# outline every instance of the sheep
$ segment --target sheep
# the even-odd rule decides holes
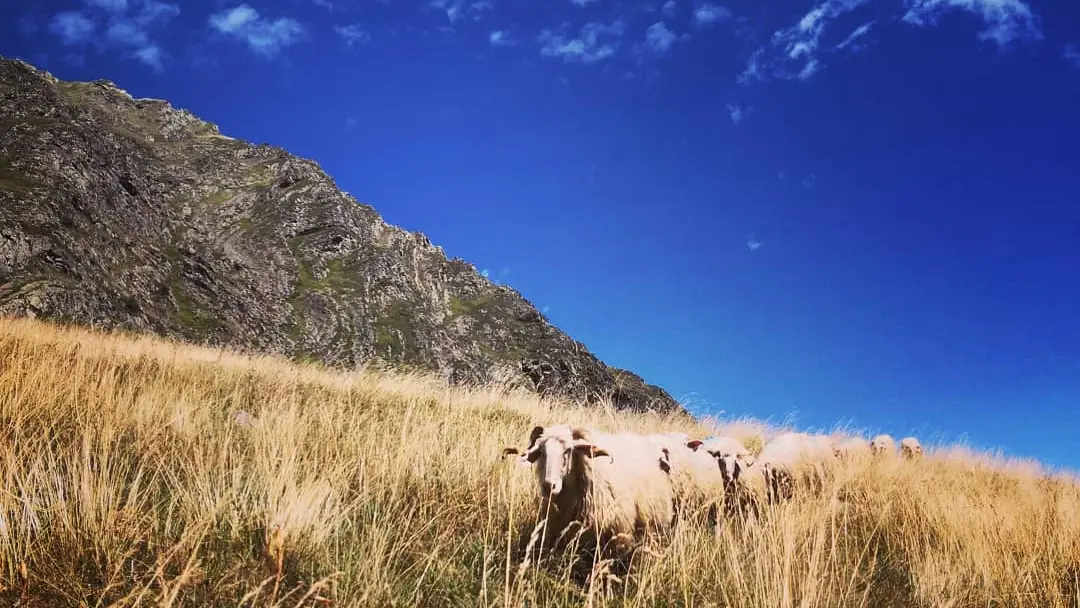
[[[671,480],[663,468],[670,462],[659,446],[641,435],[630,433],[609,434],[565,424],[546,427],[538,425],[531,430],[528,447],[523,452],[514,446],[505,448],[502,455],[521,454],[522,459],[534,464],[543,512],[547,514],[542,530],[541,548],[564,547],[565,537],[572,525],[580,526],[587,543],[594,541],[604,553],[612,552],[622,558],[642,537],[661,538],[668,534],[673,520],[673,490]]]
[[[896,450],[895,442],[892,436],[885,434],[879,434],[872,439],[870,443],[871,451],[875,456],[887,454],[895,454]]]
[[[804,433],[786,432],[775,437],[767,443],[747,471],[759,470],[764,481],[769,504],[775,504],[782,498],[786,499],[791,497],[794,490],[793,486],[796,480],[803,479],[819,485],[824,481],[827,464],[832,462],[835,458],[831,441],[825,436],[812,436]]]
[[[916,437],[909,436],[904,438],[900,442],[900,451],[904,458],[911,459],[921,457],[925,451]]]
[[[863,437],[859,436],[846,437],[834,443],[834,455],[838,458],[848,458],[864,456],[871,453],[871,445],[869,441]]]
[[[702,441],[691,441],[685,433],[674,432],[645,435],[646,439],[660,447],[667,456],[667,463],[673,489],[675,520],[699,523],[707,522],[711,527],[717,523],[716,511],[717,501],[722,494],[724,485],[723,477],[712,457],[703,451],[696,451],[696,447]]]
[[[750,496],[740,482],[740,473],[755,462],[754,456],[738,439],[726,436],[688,441],[686,445],[693,453],[702,455],[707,459],[703,462],[713,473],[697,473],[699,480],[708,480],[707,485],[703,483],[702,490],[710,493],[714,496],[721,496],[725,511],[730,515],[737,512],[746,514],[746,508],[751,505]],[[715,502],[711,502],[709,508],[710,525],[717,524]],[[712,476],[719,472],[719,488]]]

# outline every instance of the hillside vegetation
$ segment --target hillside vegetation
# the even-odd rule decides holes
[[[695,425],[684,418],[570,407],[523,392],[450,388],[426,377],[359,372],[344,375],[272,358],[253,358],[154,339],[109,335],[22,320],[0,319],[0,604],[33,606],[593,606],[888,607],[1076,607],[1080,601],[1080,491],[1074,479],[1049,475],[1033,463],[1005,461],[958,448],[932,449],[921,463],[892,459],[843,466],[820,498],[801,497],[770,512],[759,525],[726,526],[716,539],[708,530],[680,526],[673,539],[611,594],[575,584],[558,565],[518,572],[508,553],[535,516],[534,478],[528,470],[500,457],[503,446],[523,444],[532,425],[568,421],[608,429],[681,430],[698,437],[719,431],[719,425]],[[756,445],[776,430],[742,420],[727,429]],[[251,428],[233,422],[239,409],[257,417]]]

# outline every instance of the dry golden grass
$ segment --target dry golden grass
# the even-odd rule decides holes
[[[959,449],[934,449],[919,465],[897,459],[849,464],[837,469],[823,496],[801,496],[766,515],[758,525],[726,526],[717,539],[707,530],[685,526],[614,595],[575,585],[560,567],[527,570],[520,578],[508,555],[522,528],[536,520],[531,472],[499,456],[502,447],[522,444],[533,424],[569,421],[608,429],[681,430],[696,436],[716,433],[721,425],[560,405],[504,389],[457,390],[424,377],[367,373],[339,374],[271,358],[251,358],[147,338],[113,336],[20,320],[0,319],[0,604],[33,606],[535,606],[558,605],[805,607],[1077,607],[1080,602],[1080,491],[1074,479],[1048,475],[1034,464],[1012,462]],[[741,420],[729,428],[755,446],[777,429]],[[238,426],[231,417],[241,409],[257,416],[256,428]]]

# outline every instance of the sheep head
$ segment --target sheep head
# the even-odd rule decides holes
[[[538,425],[531,430],[528,448],[522,454],[523,460],[537,465],[536,471],[542,494],[546,496],[556,496],[561,492],[565,479],[571,472],[577,458],[592,458],[598,456],[610,456],[609,452],[593,444],[586,429],[562,425],[547,428]],[[503,450],[504,455],[521,453],[517,448],[509,447]]]
[[[923,448],[917,438],[911,437],[905,437],[900,443],[901,454],[906,458],[910,459],[920,457],[923,455]]]
[[[716,459],[726,486],[736,483],[742,471],[754,464],[755,459],[746,449],[737,442],[726,438],[720,438],[705,442],[698,440],[687,441],[686,446],[696,452],[704,446],[705,451],[711,456]]]

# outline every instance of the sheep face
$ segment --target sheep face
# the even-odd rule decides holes
[[[870,443],[872,453],[876,455],[881,455],[895,451],[895,443],[891,436],[885,434],[874,437]]]
[[[531,432],[529,446],[522,456],[525,461],[536,465],[536,473],[541,494],[545,497],[554,497],[559,495],[563,488],[565,481],[581,458],[589,458],[609,454],[589,440],[587,430],[560,425],[547,428],[536,426]],[[504,455],[520,453],[517,448],[509,447],[503,450]]]
[[[923,449],[919,441],[913,437],[907,437],[902,440],[900,444],[901,452],[902,456],[909,459],[920,457],[923,455]]]
[[[720,469],[725,486],[731,486],[737,482],[742,471],[753,464],[754,458],[745,448],[736,442],[724,438],[705,442],[698,440],[689,441],[685,444],[692,450],[696,451],[704,446],[705,451],[716,460]]]

